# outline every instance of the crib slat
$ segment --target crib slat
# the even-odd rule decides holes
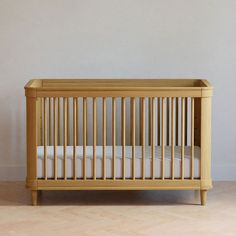
[[[167,106],[166,111],[167,116],[166,119],[167,117],[166,122],[167,122],[166,127],[166,145],[169,146],[169,128],[170,130],[169,123],[170,119],[169,106],[169,97],[167,97],[166,100],[167,105],[165,106]]]
[[[161,174],[163,181],[165,177],[165,151],[164,153],[165,149],[165,137],[164,139],[165,131],[164,133],[165,127],[165,99],[163,96],[162,101],[162,134],[161,132],[162,139],[161,137],[162,143],[161,150],[162,166],[162,176]]]
[[[157,114],[158,120],[157,135],[157,145],[160,146],[160,141],[161,137],[160,132],[160,125],[161,121],[160,117],[161,119],[160,104],[160,99],[158,96],[157,101]]]
[[[126,135],[125,126],[126,125],[125,122],[126,117],[125,110],[125,97],[122,97],[122,159],[123,163],[122,161],[123,166],[122,171],[123,179],[125,179],[125,168],[126,170],[125,165],[125,147],[126,143],[125,136]]]
[[[67,145],[70,145],[70,98],[67,98]]]
[[[106,177],[106,97],[104,97],[103,100],[103,178],[105,181]]]
[[[148,100],[149,105],[149,109],[147,110],[149,110],[148,114],[149,120],[148,125],[149,129],[148,133],[149,131],[148,140],[149,145],[151,145],[152,141],[151,137],[152,139],[152,133],[151,135],[152,131],[151,123],[152,121],[152,117],[151,110],[152,106],[151,102],[152,100],[150,96]]]
[[[36,106],[37,118],[38,118],[37,121],[37,142],[39,145],[43,145],[43,112],[42,114],[43,110],[43,98],[37,98]]]
[[[76,142],[77,134],[77,126],[76,128],[77,124],[77,98],[73,98],[73,171],[74,179],[76,180],[77,177],[76,172],[76,146],[77,140]]]
[[[57,130],[57,135],[58,133],[57,138],[58,145],[61,145],[61,137],[60,122],[60,115],[61,117],[60,112],[61,114],[60,109],[60,97],[58,97],[58,102],[57,107],[58,105],[58,112],[57,110],[58,114],[58,116],[57,123],[58,125]]]
[[[43,145],[43,98],[38,98],[39,100],[39,132],[38,139],[40,143],[40,145]]]
[[[67,177],[67,172],[66,174],[67,166],[67,155],[66,151],[67,141],[67,98],[63,98],[63,137],[64,135],[63,140],[63,151],[64,167],[63,165],[64,178],[66,181]]]
[[[188,132],[188,99],[186,96],[185,101],[185,146],[187,146]]]
[[[57,131],[56,116],[56,106],[57,98],[53,98],[53,112],[54,128],[54,138],[53,136],[54,144],[54,178],[56,181],[57,177],[57,155],[56,151],[57,143]]]
[[[93,100],[93,178],[95,181],[96,177],[96,143],[97,139],[96,141],[97,131],[96,133],[97,129],[96,124],[97,115],[96,112],[97,114],[96,107],[96,97],[94,97]]]
[[[152,122],[152,138],[151,136],[152,143],[151,141],[152,149],[152,179],[155,179],[155,120],[154,105],[155,105],[154,102],[154,98],[151,98],[151,108],[152,120],[151,118]]]
[[[112,99],[112,150],[113,166],[113,178],[115,181],[116,177],[116,99],[114,96]]]
[[[89,141],[88,126],[89,125],[88,118],[88,110],[89,100],[87,97],[86,102],[86,115],[85,113],[86,117],[86,122],[87,120],[86,125],[86,145],[89,145]]]
[[[145,98],[142,98],[142,178],[145,179]]]
[[[48,98],[44,97],[43,102],[44,118],[44,177],[46,181],[47,179],[47,109],[46,102],[47,104],[47,99]]]
[[[142,99],[140,96],[139,101],[139,144],[142,145]]]
[[[131,125],[132,133],[132,177],[134,181],[135,179],[135,99],[133,96],[131,99],[132,116],[132,127]]]
[[[49,125],[48,129],[49,133],[49,146],[53,145],[52,144],[52,123],[51,125],[52,117],[52,104],[51,99],[53,98],[49,97]]]
[[[176,123],[175,127],[176,141],[176,146],[180,145],[179,144],[178,139],[179,132],[178,134],[179,127],[179,123],[178,125],[179,121],[179,114],[178,116],[179,112],[179,99],[180,98],[176,97],[176,114],[175,119]]]
[[[78,147],[79,143],[79,98],[77,98],[77,110],[76,121],[77,119],[76,124],[77,128],[76,135],[76,142]]]
[[[87,97],[84,97],[83,100],[83,177],[85,181],[86,179],[86,151],[87,135]]]
[[[194,98],[191,98],[191,179],[194,179]]]
[[[185,138],[185,99],[183,96],[181,99],[181,178],[184,179],[184,154]]]
[[[171,107],[172,105],[171,112],[172,117],[171,120],[171,175],[173,180],[174,178],[174,157],[175,151],[174,153],[175,143],[174,145],[175,139],[175,115],[174,110],[175,106],[174,102],[175,100],[172,96],[171,103]]]

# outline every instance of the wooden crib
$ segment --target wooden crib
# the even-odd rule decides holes
[[[205,205],[207,190],[212,187],[211,172],[211,112],[212,88],[209,82],[205,80],[178,79],[50,79],[30,80],[25,87],[27,123],[27,173],[26,186],[32,190],[32,204],[37,205],[38,192],[42,190],[200,190],[201,205]]]

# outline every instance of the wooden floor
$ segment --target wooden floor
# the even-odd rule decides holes
[[[209,192],[207,204],[205,207],[199,205],[200,201],[198,191],[188,191],[79,191],[59,191],[43,192],[38,206],[34,207],[30,205],[30,194],[29,190],[25,189],[23,182],[0,182],[0,234],[5,236],[10,235],[24,236],[29,235],[35,236],[54,235],[60,236],[65,235],[81,235],[85,236],[92,235],[96,236],[101,235],[105,236],[122,235],[126,236],[135,235],[135,236],[168,235],[182,236],[187,235],[199,235],[203,236],[214,235],[225,236],[229,235],[236,236],[236,182],[214,182],[214,188]]]

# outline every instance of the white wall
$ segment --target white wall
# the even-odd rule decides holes
[[[0,0],[0,144],[0,179],[25,179],[25,101],[23,87],[28,80],[35,77],[148,77],[152,78],[161,77],[200,77],[209,79],[215,87],[213,106],[213,179],[236,179],[236,102],[236,0],[230,0],[103,0],[98,1],[94,0],[23,0],[19,1],[7,0]]]

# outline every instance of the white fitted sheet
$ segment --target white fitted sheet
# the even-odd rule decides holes
[[[54,178],[54,146],[47,146],[47,178]],[[93,146],[86,146],[86,178],[93,178]],[[142,178],[142,146],[135,146],[135,172],[136,178]],[[63,171],[64,169],[63,146],[56,146],[57,166],[57,178],[64,178]],[[44,163],[44,146],[37,146],[37,174],[38,178],[44,178],[44,173],[43,169]],[[102,146],[96,146],[96,178],[103,178],[103,172],[102,168],[103,164],[103,157]],[[83,146],[76,146],[76,152],[77,178],[83,178]],[[152,156],[151,146],[145,146],[145,178],[151,178]],[[175,178],[181,178],[181,146],[175,146],[174,173]],[[67,167],[66,165],[67,178],[73,178],[73,146],[66,146],[67,160]],[[126,178],[132,178],[132,146],[125,146],[126,160]],[[189,145],[184,148],[185,152],[184,165],[184,178],[190,178],[191,174],[190,167],[191,163],[190,153],[191,149]],[[112,146],[106,146],[106,178],[112,178]],[[116,178],[122,178],[122,146],[116,146]],[[161,178],[161,146],[155,146],[155,178]],[[171,147],[165,146],[165,178],[171,178]],[[194,148],[194,177],[199,179],[200,173],[199,167],[200,165],[200,147],[196,146]]]

